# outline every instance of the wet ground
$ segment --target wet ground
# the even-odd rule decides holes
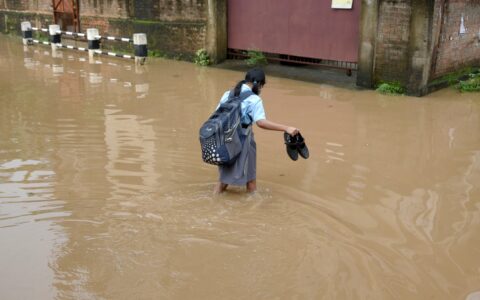
[[[103,57],[89,61],[86,54],[68,50],[53,52],[48,46],[23,46],[18,39],[0,37],[0,240],[0,299],[466,299],[480,288],[480,96],[446,89],[422,98],[382,96],[372,91],[360,91],[270,76],[262,94],[268,119],[300,127],[312,155],[308,160],[290,161],[285,151],[282,134],[255,128],[258,157],[258,194],[248,195],[239,187],[215,198],[211,192],[218,176],[215,168],[201,162],[197,129],[213,110],[223,92],[242,79],[243,73],[224,69],[198,67],[191,63],[151,59],[144,67],[135,67],[132,61]]]

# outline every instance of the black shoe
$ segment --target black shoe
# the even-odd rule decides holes
[[[284,138],[286,146],[286,150],[288,155],[292,160],[296,161],[298,158],[297,144],[295,140],[295,137],[291,136],[287,133],[285,131],[284,136]]]
[[[298,134],[293,137],[293,138],[296,142],[297,148],[298,153],[305,159],[307,159],[309,156],[309,151],[305,143],[304,139],[299,132]]]

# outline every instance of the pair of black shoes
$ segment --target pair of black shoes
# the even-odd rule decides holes
[[[284,134],[284,138],[286,146],[286,150],[288,155],[291,159],[295,161],[298,159],[298,155],[302,156],[306,160],[309,156],[309,151],[305,143],[304,139],[299,132],[297,135],[292,136],[285,132]]]

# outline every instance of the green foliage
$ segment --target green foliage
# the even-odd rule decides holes
[[[442,82],[446,82],[449,86],[454,85],[458,83],[460,78],[464,76],[475,72],[475,68],[471,67],[467,67],[462,69],[445,75],[432,81],[431,84],[437,84]]]
[[[378,86],[376,90],[378,92],[389,95],[403,95],[406,91],[406,89],[398,82],[383,82],[378,85]]]
[[[120,47],[116,46],[108,45],[103,44],[101,47],[106,50],[116,53],[126,55],[132,55],[133,50],[128,50],[124,47]]]
[[[43,35],[37,34],[35,39],[37,39],[40,43],[45,42],[49,42],[49,38]]]
[[[184,59],[184,58],[183,54],[180,53],[178,54],[172,56],[174,57],[170,57],[174,60],[179,61],[183,59]]]
[[[206,50],[207,49],[199,49],[196,53],[194,59],[194,63],[201,66],[206,66],[210,64],[210,59],[209,55]]]
[[[161,52],[162,51],[154,50],[148,50],[148,56],[151,57],[165,57],[166,55]]]
[[[480,73],[471,73],[470,75],[469,73],[469,78],[458,83],[457,88],[462,92],[480,92]]]
[[[148,25],[161,23],[159,21],[153,20],[137,19],[133,19],[133,23],[136,24],[143,24]]]
[[[248,57],[246,60],[247,65],[252,66],[264,65],[268,64],[267,60],[265,56],[261,51],[253,50],[249,50],[247,53]]]

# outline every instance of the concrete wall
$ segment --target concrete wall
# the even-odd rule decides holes
[[[21,34],[20,23],[23,21],[30,21],[33,26],[40,26],[44,24],[52,24],[53,21],[52,2],[45,0],[42,1],[38,0],[0,0],[0,32],[10,34]]]
[[[207,0],[118,0],[102,1],[96,0],[80,0],[81,16],[121,17],[126,18],[133,18],[147,20],[153,20],[166,22],[170,21],[181,22],[206,22],[207,18]]]
[[[374,83],[385,82],[399,82],[405,86],[409,95],[424,95],[427,91],[427,86],[430,79],[430,69],[432,50],[433,11],[434,5],[434,0],[384,0],[379,2],[378,11],[378,19],[375,54],[375,62],[373,72]]]
[[[428,83],[437,77],[473,65],[480,65],[480,0],[356,0],[361,2],[360,40],[357,85],[371,87],[381,81],[398,81],[406,86],[409,94],[418,95],[426,94]],[[215,62],[220,61],[226,57],[227,41],[227,0],[79,0],[81,32],[90,27],[98,28],[102,34],[118,36],[129,36],[137,32],[147,32],[149,49],[159,51],[169,55],[191,59],[198,49],[206,48]],[[34,26],[44,27],[51,23],[53,15],[51,0],[0,0],[0,31],[11,33],[20,31],[19,23],[24,20],[32,21]],[[465,33],[460,33],[462,15]]]
[[[29,12],[7,11],[0,9],[0,33],[12,34],[21,35],[20,23],[24,21],[31,21],[32,26],[39,27],[46,24],[53,24],[53,14],[39,14],[35,12]]]
[[[136,32],[143,32],[147,34],[149,48],[171,56],[181,57],[187,59],[191,59],[197,50],[206,47],[207,23],[208,8],[206,0],[116,0],[107,1],[89,0],[80,0],[81,31],[91,27],[99,28],[100,32],[116,36],[131,35]]]
[[[409,41],[410,35],[410,21],[412,12],[411,1],[405,0],[398,0],[396,1],[380,1],[379,7],[376,43],[375,55],[376,59],[374,72],[375,76],[374,78],[375,82],[384,81],[397,81],[404,82],[407,76],[408,68]]]
[[[449,1],[436,1],[435,8],[435,22],[439,20],[443,13],[443,20],[439,22],[439,30],[437,43],[438,51],[433,62],[432,75],[434,78],[473,65],[480,66],[480,1],[454,0]],[[463,25],[465,29],[465,33],[460,33],[462,22],[463,15]]]
[[[223,59],[226,55],[226,45],[224,51],[219,50],[226,40],[226,33],[220,39],[218,34],[222,34],[222,21],[226,27],[226,0],[84,0],[80,0],[80,27],[82,32],[91,27],[98,28],[101,34],[128,37],[140,31],[147,34],[149,49],[158,51],[163,54],[190,59],[198,49],[207,48],[211,52],[213,61]],[[31,21],[33,26],[45,27],[52,22],[53,15],[52,0],[0,0],[0,31],[5,32],[19,32],[19,22],[26,20]]]
[[[37,12],[52,13],[52,1],[44,0],[2,0],[0,3],[0,10],[20,11],[33,12]]]
[[[359,52],[359,70],[357,80],[359,86],[372,87],[381,81],[388,82],[396,81],[406,86],[408,94],[420,96],[428,92],[430,82],[436,78],[447,73],[457,71],[468,66],[480,65],[480,2],[475,0],[363,0],[362,4],[363,8],[360,27],[361,45]],[[464,20],[465,34],[460,34],[462,15]]]

